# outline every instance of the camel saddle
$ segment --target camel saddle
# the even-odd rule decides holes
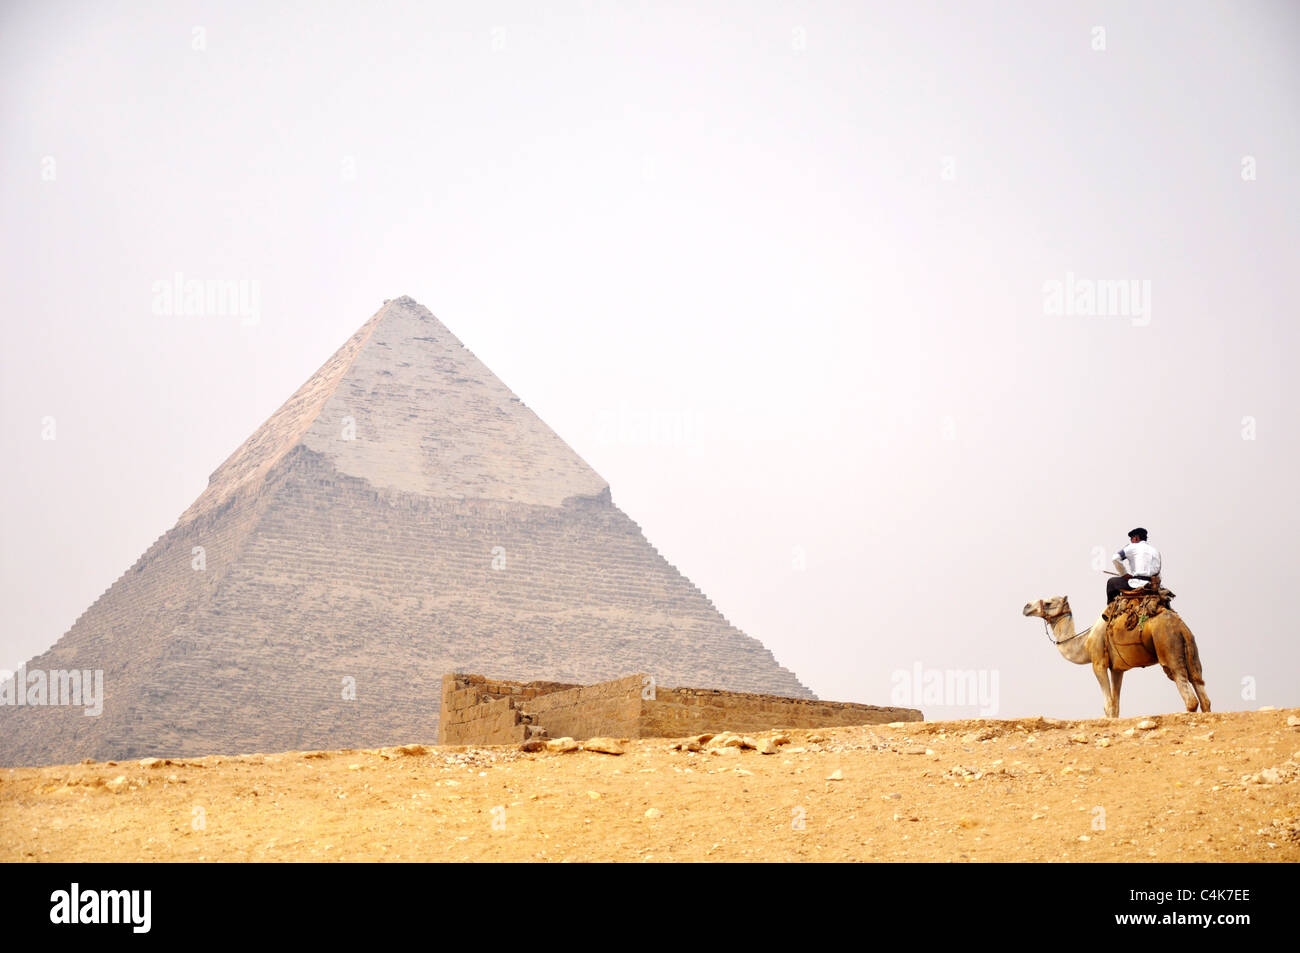
[[[1108,624],[1108,638],[1113,654],[1128,668],[1138,668],[1154,664],[1156,657],[1152,641],[1143,635],[1148,620],[1165,611],[1172,611],[1170,603],[1175,596],[1173,592],[1160,586],[1158,579],[1152,584],[1120,593],[1103,611],[1102,617]]]

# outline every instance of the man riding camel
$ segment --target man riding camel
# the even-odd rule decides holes
[[[1151,579],[1159,577],[1161,570],[1161,559],[1159,551],[1147,541],[1148,534],[1146,529],[1139,527],[1129,531],[1129,543],[1115,554],[1114,565],[1118,574],[1107,581],[1106,592],[1108,604],[1124,591],[1145,587]]]

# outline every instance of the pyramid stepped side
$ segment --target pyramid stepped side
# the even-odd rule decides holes
[[[162,690],[170,673],[160,662],[178,635],[192,626],[238,557],[241,546],[257,522],[267,499],[243,498],[164,534],[90,606],[53,647],[25,664],[27,670],[99,670],[103,672],[103,711],[97,716],[86,716],[82,707],[0,706],[0,765],[46,764],[92,757],[103,759],[130,748],[140,730],[158,730],[155,720],[135,723],[136,713]],[[195,546],[203,546],[204,569],[195,570]],[[168,738],[164,726],[160,738]]]
[[[205,602],[152,658],[150,678],[126,710],[104,711],[103,749],[73,748],[67,738],[43,752],[40,761],[232,753],[436,741],[442,675],[452,670],[489,670],[504,677],[592,682],[636,671],[652,672],[664,684],[692,683],[740,691],[815,697],[757,641],[731,626],[695,587],[651,548],[633,521],[611,504],[593,501],[561,508],[478,501],[431,500],[410,494],[377,492],[364,481],[337,473],[319,454],[300,448],[282,460],[266,489],[270,498],[234,563]],[[504,550],[505,569],[492,569],[494,546]],[[347,678],[355,680],[355,700],[343,697]],[[180,570],[170,564],[157,569],[174,577]]]

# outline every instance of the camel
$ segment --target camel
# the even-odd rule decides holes
[[[1119,702],[1122,679],[1126,670],[1159,663],[1166,674],[1176,685],[1188,712],[1212,710],[1205,690],[1199,654],[1193,635],[1175,611],[1168,609],[1142,622],[1137,629],[1127,633],[1134,641],[1116,646],[1108,623],[1101,618],[1084,632],[1076,633],[1067,596],[1039,599],[1024,606],[1023,615],[1040,617],[1051,630],[1049,636],[1064,658],[1076,664],[1091,664],[1103,694],[1105,717],[1119,717]]]

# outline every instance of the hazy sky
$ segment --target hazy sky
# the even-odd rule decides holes
[[[897,669],[996,671],[999,715],[1100,716],[1101,698],[1090,670],[1063,662],[1021,606],[1039,596],[1068,594],[1082,618],[1101,611],[1107,558],[1134,524],[1148,527],[1200,651],[1216,710],[1300,705],[1300,641],[1285,616],[1295,589],[1300,388],[1292,370],[1300,337],[1300,7],[1293,3],[788,3],[141,4],[8,2],[0,10],[0,259],[4,283],[1,667],[11,668],[48,647],[193,501],[218,465],[384,302],[406,293],[428,307],[599,473],[648,538],[737,624],[824,698],[889,704]],[[242,281],[257,292],[257,319],[154,313],[154,284],[184,278]],[[1178,710],[1178,692],[1157,668],[1126,679],[1123,714]],[[1089,282],[1121,282],[1130,295],[1088,302]],[[972,707],[921,705],[931,717],[971,714]]]

